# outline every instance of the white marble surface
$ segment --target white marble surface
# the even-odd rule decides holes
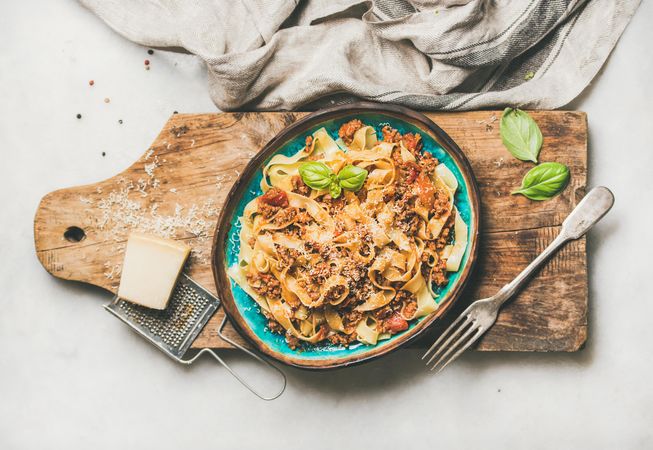
[[[590,236],[590,337],[586,349],[576,354],[468,354],[438,378],[426,374],[414,351],[404,351],[362,367],[318,375],[288,369],[289,387],[283,398],[271,403],[261,402],[239,387],[223,370],[208,360],[188,369],[170,362],[101,309],[110,296],[97,289],[55,279],[43,270],[33,252],[32,218],[41,195],[59,187],[94,182],[124,169],[145,150],[172,111],[201,112],[216,110],[206,93],[205,70],[195,57],[158,52],[149,57],[144,49],[123,39],[74,2],[25,1],[6,3],[0,16],[0,189],[0,261],[0,449],[92,448],[292,448],[301,445],[311,448],[455,448],[653,448],[653,352],[651,276],[653,172],[651,131],[653,3],[644,1],[601,75],[572,107],[588,111],[591,134],[590,185],[603,184],[612,188],[618,200],[614,209]],[[152,61],[152,71],[142,70],[145,57]]]

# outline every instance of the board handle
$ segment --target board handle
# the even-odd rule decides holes
[[[42,198],[35,213],[34,222],[34,244],[37,257],[47,272],[58,278],[89,283],[115,293],[119,279],[119,270],[122,259],[126,237],[118,234],[110,242],[98,233],[97,225],[102,219],[97,203],[102,200],[100,193],[105,182],[96,184],[62,189],[49,193]]]

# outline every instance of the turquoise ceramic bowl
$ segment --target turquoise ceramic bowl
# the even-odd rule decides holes
[[[239,331],[262,352],[282,362],[299,367],[318,369],[341,367],[369,360],[387,353],[412,340],[429,326],[448,309],[459,295],[471,272],[478,248],[479,204],[478,190],[468,161],[453,141],[426,116],[401,107],[363,103],[359,103],[316,112],[289,126],[270,142],[248,165],[230,191],[215,234],[213,250],[213,270],[218,291],[228,316]],[[354,118],[358,118],[367,124],[375,126],[379,135],[382,126],[388,124],[402,133],[421,133],[424,144],[424,151],[432,153],[439,161],[447,165],[457,178],[459,185],[454,202],[469,229],[469,243],[459,271],[450,275],[448,284],[438,290],[438,309],[430,315],[413,321],[407,330],[373,346],[357,343],[347,347],[325,343],[293,349],[288,346],[283,336],[271,332],[267,327],[267,321],[260,311],[256,302],[226,275],[226,269],[237,262],[240,246],[239,234],[240,226],[239,220],[247,203],[261,194],[260,185],[262,169],[272,156],[279,154],[292,155],[304,146],[306,136],[323,127],[336,139],[340,125]]]

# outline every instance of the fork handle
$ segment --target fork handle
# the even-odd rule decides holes
[[[614,203],[614,196],[608,188],[600,186],[591,190],[579,203],[564,221],[559,234],[538,257],[534,260],[514,279],[500,290],[493,298],[498,308],[515,294],[527,281],[532,274],[542,265],[563,245],[568,241],[580,238],[610,210]]]

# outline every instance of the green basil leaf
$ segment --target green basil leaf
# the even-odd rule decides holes
[[[525,112],[518,109],[506,108],[503,113],[500,123],[500,134],[504,145],[514,157],[523,161],[532,161],[537,163],[538,156],[541,148],[543,139],[541,131],[535,121]]]
[[[340,186],[345,189],[355,191],[359,190],[363,185],[368,174],[368,171],[359,167],[352,165],[347,165],[339,172],[337,176]]]
[[[551,198],[561,192],[567,184],[570,177],[570,173],[569,169],[566,165],[555,162],[545,162],[533,168],[527,173],[523,179],[521,188],[511,193],[514,194],[521,194],[532,200],[545,200]]]
[[[341,195],[342,191],[342,189],[340,185],[337,181],[335,181],[330,184],[329,188],[329,192],[332,198],[336,199],[337,198]]]
[[[332,177],[333,173],[330,167],[321,162],[310,161],[312,162],[306,162],[300,165],[298,169],[300,175],[304,183],[312,189],[321,190],[329,188],[332,182]]]

